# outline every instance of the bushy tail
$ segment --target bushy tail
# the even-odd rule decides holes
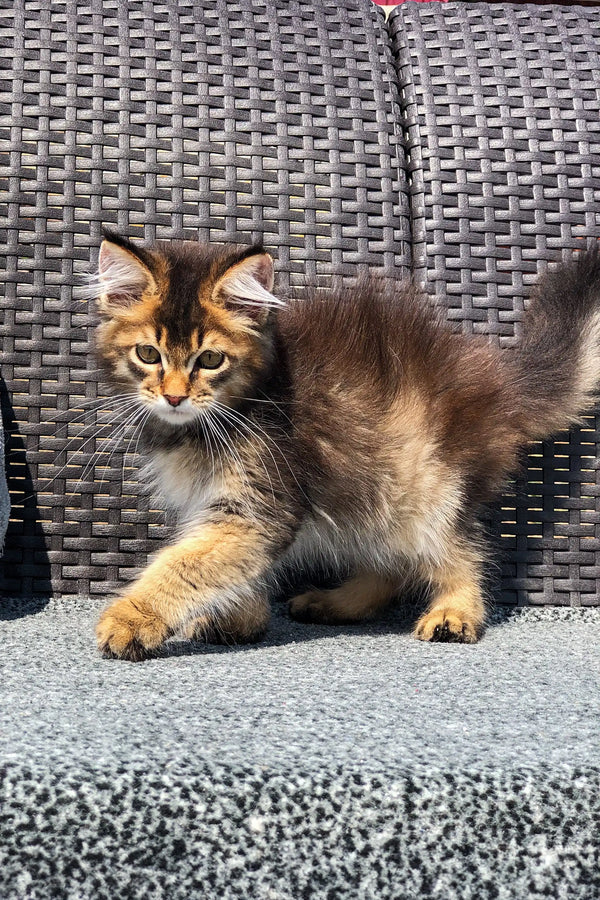
[[[543,276],[535,287],[523,323],[523,338],[516,351],[519,403],[523,415],[522,426],[528,440],[543,438],[576,424],[584,413],[594,409],[600,392],[600,251],[596,247],[580,253]]]

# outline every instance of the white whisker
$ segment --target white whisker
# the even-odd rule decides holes
[[[257,440],[261,442],[271,457],[276,468],[279,479],[284,490],[289,493],[284,482],[276,460],[273,453],[268,445],[266,441],[268,440],[279,454],[282,460],[287,467],[296,485],[307,501],[309,499],[299,482],[293,470],[281,449],[275,440],[256,422],[243,415],[237,410],[215,401],[219,410],[225,415],[228,414],[232,422],[236,422],[249,433],[254,435]],[[262,434],[266,440],[261,437]]]
[[[230,409],[217,403],[215,412],[222,416],[227,423],[235,430],[238,435],[247,439],[251,435],[258,439],[262,443],[264,443],[259,436],[252,431],[248,426],[241,422],[238,422],[234,417],[229,415]],[[270,474],[264,460],[258,456],[259,461],[264,470],[269,482],[274,503],[276,503],[274,487]],[[282,486],[285,489],[278,467],[274,459],[273,460]],[[239,430],[241,426],[244,427],[244,431]]]
[[[104,485],[106,473],[110,465],[111,460],[118,448],[119,444],[127,429],[139,414],[140,409],[136,408],[132,414],[123,422],[119,423],[116,432],[107,439],[107,443],[93,454],[86,465],[77,482],[73,491],[66,496],[73,496],[78,493],[85,480],[87,475],[95,468],[101,468],[104,470],[99,483],[100,488]],[[100,457],[110,449],[109,455],[104,464],[100,466]]]

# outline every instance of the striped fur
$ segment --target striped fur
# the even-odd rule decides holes
[[[520,347],[504,351],[483,340],[455,334],[411,284],[395,286],[365,276],[353,286],[329,292],[307,289],[291,303],[275,299],[271,258],[259,247],[161,244],[142,249],[114,235],[102,246],[97,354],[116,390],[138,393],[140,409],[147,411],[140,437],[147,456],[146,479],[180,517],[180,534],[103,614],[98,627],[99,645],[106,654],[136,659],[150,652],[174,632],[250,641],[267,625],[269,595],[291,576],[298,578],[315,567],[343,581],[331,591],[310,589],[292,599],[291,614],[304,621],[356,621],[375,613],[410,584],[426,584],[432,594],[429,608],[415,625],[415,636],[424,640],[476,642],[486,621],[483,590],[486,556],[477,517],[483,504],[495,496],[516,466],[520,448],[528,441],[572,425],[594,403],[600,380],[600,262],[595,248],[540,279],[525,318]],[[156,347],[160,361],[147,366],[136,355],[139,345]],[[222,362],[214,369],[198,366],[208,348]]]

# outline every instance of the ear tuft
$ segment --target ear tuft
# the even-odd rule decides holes
[[[213,301],[239,311],[251,318],[263,323],[265,322],[271,309],[284,307],[285,303],[272,294],[274,279],[273,261],[270,255],[260,249],[252,249],[249,254],[231,266],[217,282],[213,290],[212,297]]]
[[[140,300],[144,291],[150,287],[155,289],[156,285],[150,269],[138,254],[136,248],[124,239],[116,235],[106,233],[100,248],[97,273],[92,277],[85,293],[88,299],[96,299],[100,310],[107,313],[117,313],[125,310]]]

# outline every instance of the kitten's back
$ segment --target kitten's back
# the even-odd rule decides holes
[[[472,499],[488,499],[514,464],[522,436],[517,425],[514,370],[507,355],[483,339],[463,336],[444,323],[440,311],[411,284],[392,285],[374,277],[364,276],[353,286],[330,292],[309,291],[279,314],[279,325],[288,353],[288,363],[296,401],[296,419],[308,437],[316,427],[331,453],[338,447],[357,461],[364,455],[366,471],[375,472],[379,457],[405,451],[408,442],[436,447],[436,458],[459,476]]]

